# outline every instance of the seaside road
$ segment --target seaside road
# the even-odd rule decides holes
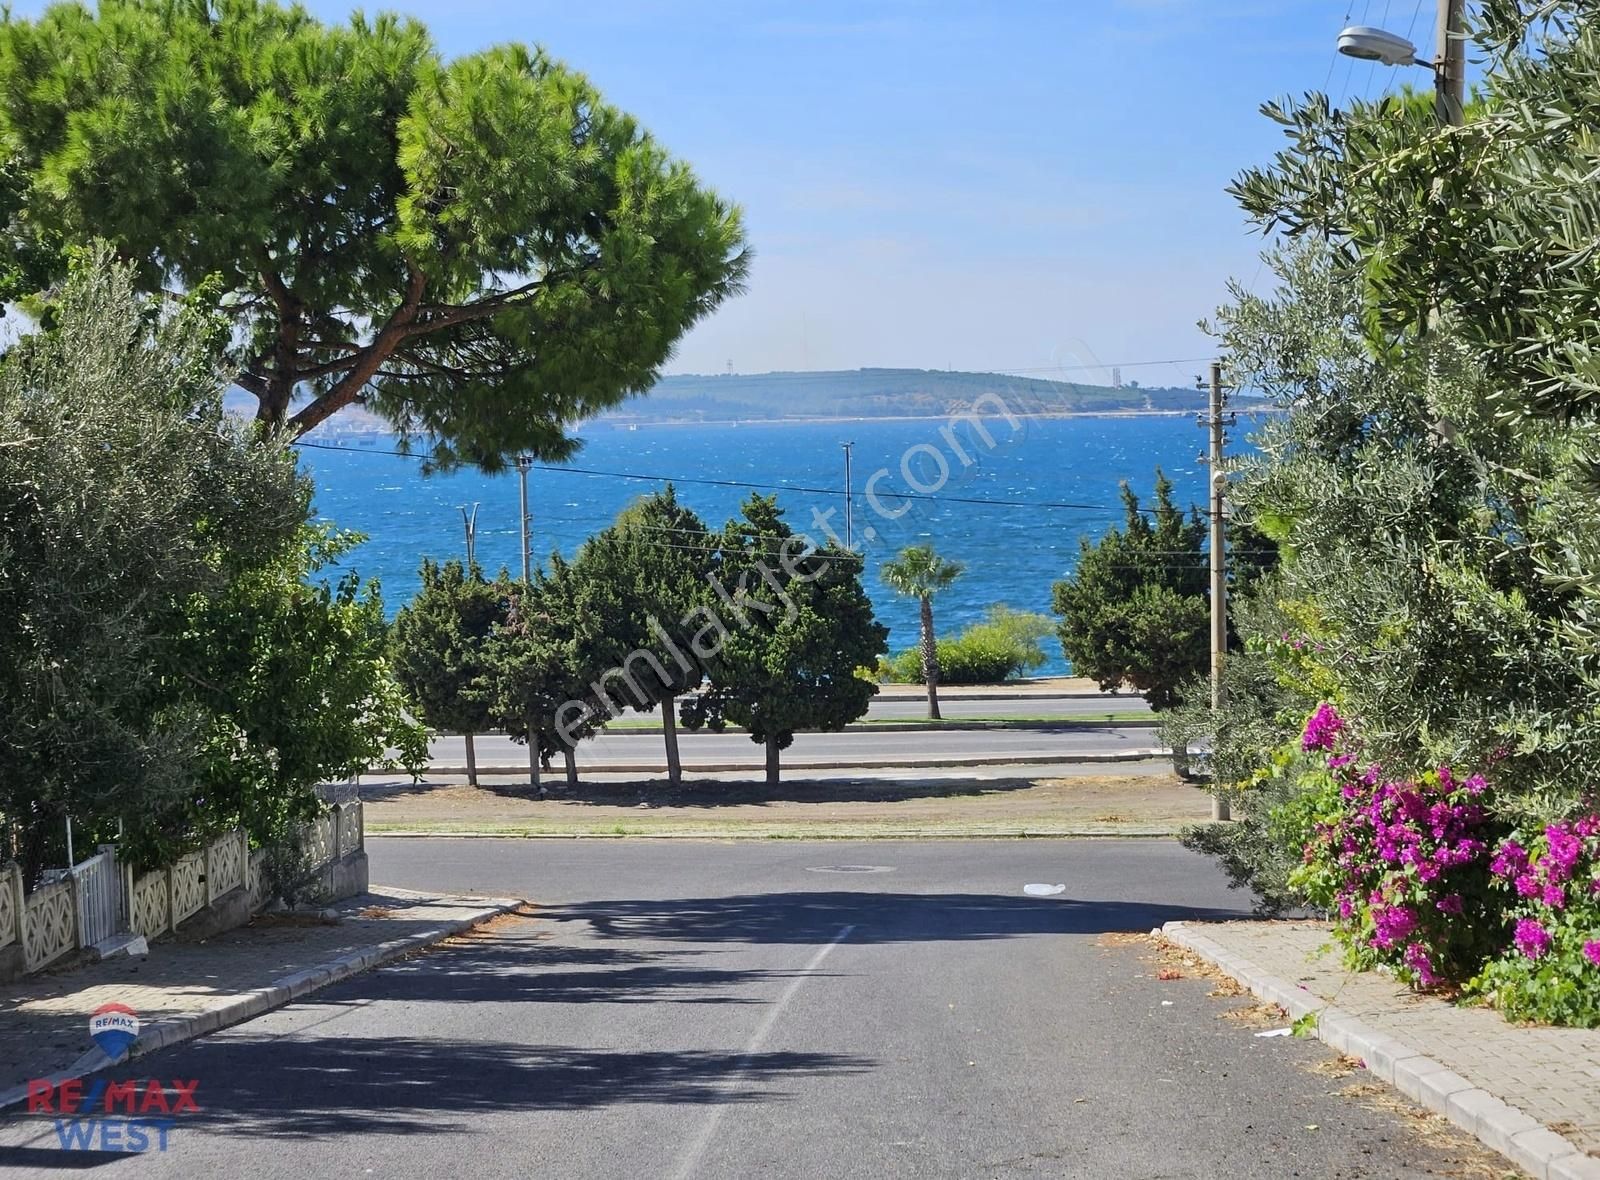
[[[686,844],[371,839],[374,879],[398,885],[520,893],[538,902],[534,913],[324,990],[275,1013],[136,1062],[124,1076],[195,1079],[199,1112],[177,1116],[164,1153],[64,1157],[50,1123],[15,1117],[0,1126],[0,1158],[9,1177],[87,1168],[97,1176],[273,1178],[360,1176],[509,1178],[998,1177],[1396,1178],[1496,1174],[1463,1169],[1451,1135],[1418,1135],[1403,1116],[1337,1095],[1349,1082],[1311,1072],[1332,1055],[1315,1041],[1258,1038],[1220,1015],[1206,979],[1157,980],[1134,946],[1106,943],[1104,932],[1144,931],[1169,918],[1234,914],[1243,903],[1212,866],[1170,842],[1120,841]],[[1025,896],[1032,882],[1064,885],[1060,896]]]
[[[1030,695],[1026,697],[961,696],[944,689],[940,695],[941,712],[946,719],[1014,717],[1056,719],[1086,718],[1103,719],[1109,715],[1150,714],[1149,706],[1141,695],[1133,694]],[[867,719],[924,720],[927,712],[926,697],[908,694],[902,688],[891,695],[881,693],[869,703]],[[624,713],[623,721],[658,720],[658,710]]]
[[[1094,754],[1130,754],[1159,746],[1159,736],[1152,728],[1096,725],[1048,730],[858,731],[799,734],[783,755],[784,764],[798,768],[815,763],[868,766],[887,763],[958,764],[981,761],[1046,763]],[[606,766],[648,772],[664,766],[663,738],[659,733],[631,733],[605,732],[581,744],[577,752],[578,766]],[[764,765],[764,749],[743,733],[680,733],[680,755],[686,768],[719,766],[758,768]],[[474,740],[478,767],[522,768],[527,765],[527,748],[502,735],[481,735]],[[430,743],[430,761],[436,767],[464,767],[464,743],[459,737],[442,737]]]

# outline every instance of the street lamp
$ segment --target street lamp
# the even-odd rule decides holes
[[[1435,79],[1436,110],[1440,124],[1450,125],[1461,124],[1463,117],[1465,49],[1463,34],[1465,0],[1438,0],[1437,54],[1434,62],[1417,61],[1415,46],[1406,38],[1377,27],[1363,25],[1347,27],[1338,35],[1337,48],[1340,53],[1361,60],[1377,62],[1387,66],[1419,65],[1432,69]]]
[[[1338,38],[1338,52],[1360,60],[1377,61],[1387,66],[1430,65],[1416,61],[1416,47],[1406,38],[1372,26],[1350,26],[1341,31]]]

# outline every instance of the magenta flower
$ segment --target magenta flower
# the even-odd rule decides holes
[[[1411,910],[1403,906],[1391,906],[1377,910],[1374,914],[1374,923],[1377,930],[1373,941],[1386,950],[1403,941],[1413,933],[1417,925],[1417,918]]]
[[[1308,721],[1302,739],[1302,748],[1308,752],[1314,750],[1331,751],[1338,736],[1345,729],[1345,722],[1331,704],[1322,703]]]
[[[1582,839],[1567,825],[1560,823],[1551,823],[1546,830],[1547,855],[1542,862],[1547,878],[1552,881],[1565,881],[1571,874],[1583,851]]]
[[[1434,971],[1430,958],[1422,944],[1413,942],[1404,949],[1403,962],[1416,973],[1419,982],[1425,987],[1432,987],[1439,981]]]
[[[1558,909],[1564,908],[1566,899],[1564,888],[1558,884],[1549,884],[1544,887],[1540,898],[1547,907]]]
[[[1585,942],[1582,949],[1583,954],[1593,965],[1600,966],[1600,940],[1590,940]]]
[[[1460,894],[1449,894],[1439,899],[1435,908],[1444,913],[1454,915],[1462,915],[1464,911],[1464,903]]]
[[[1515,877],[1525,872],[1528,865],[1528,853],[1516,840],[1507,838],[1502,844],[1490,866],[1491,872],[1497,876],[1505,878]]]
[[[1551,936],[1536,919],[1522,918],[1516,924],[1514,939],[1517,949],[1527,958],[1537,960],[1547,953],[1552,944]]]

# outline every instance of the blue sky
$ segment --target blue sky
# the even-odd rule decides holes
[[[1240,168],[1268,157],[1280,135],[1257,111],[1263,99],[1313,89],[1370,95],[1428,75],[1337,59],[1332,44],[1348,15],[1432,41],[1434,0],[1014,0],[1004,3],[867,0],[813,3],[611,0],[404,0],[388,6],[421,17],[449,56],[508,39],[536,42],[587,75],[745,212],[756,256],[749,289],[686,337],[668,371],[850,368],[873,365],[1006,370],[1201,357],[1213,348],[1194,325],[1221,300],[1227,278],[1259,279],[1256,239],[1222,189]],[[1124,369],[1147,384],[1188,382],[1194,364]],[[343,19],[349,0],[313,0],[308,6],[326,19]]]

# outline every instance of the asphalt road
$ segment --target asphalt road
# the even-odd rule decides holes
[[[948,689],[940,695],[941,713],[946,719],[1011,717],[1042,718],[1104,718],[1107,714],[1150,713],[1143,696],[1135,694],[1097,694],[1002,696],[1003,688],[978,696],[955,695]],[[880,694],[870,701],[867,718],[921,720],[927,717],[926,697],[897,693],[892,695]],[[626,719],[642,719],[656,716],[656,711],[626,713]]]
[[[163,1155],[62,1157],[50,1127],[16,1120],[0,1130],[0,1159],[9,1175],[82,1167],[103,1175],[267,1177],[936,1177],[1400,1177],[1458,1174],[1445,1138],[1420,1138],[1398,1117],[1336,1094],[1345,1083],[1310,1072],[1330,1054],[1316,1042],[1261,1038],[1222,1019],[1206,980],[1156,981],[1134,946],[1102,944],[1105,931],[1143,931],[1171,917],[1227,915],[1239,904],[1213,867],[1168,842],[680,843],[372,839],[374,879],[400,885],[522,893],[540,902],[539,915],[342,983],[276,1013],[138,1062],[139,1075],[198,1080],[201,1113],[182,1116]],[[1025,896],[1024,885],[1063,883],[1059,896]]]
[[[1149,727],[1081,725],[1057,730],[849,731],[838,733],[801,733],[782,754],[785,765],[828,763],[864,766],[900,761],[937,765],[985,760],[1042,763],[1088,755],[1148,750],[1159,745],[1159,736]],[[578,745],[577,758],[580,766],[603,766],[646,772],[664,767],[663,737],[658,733],[605,732]],[[745,733],[680,733],[680,756],[685,767],[762,767],[764,750]],[[526,767],[527,748],[502,735],[481,735],[474,740],[479,767]],[[441,737],[430,743],[430,760],[436,766],[460,767],[465,765],[464,743],[460,737]]]

